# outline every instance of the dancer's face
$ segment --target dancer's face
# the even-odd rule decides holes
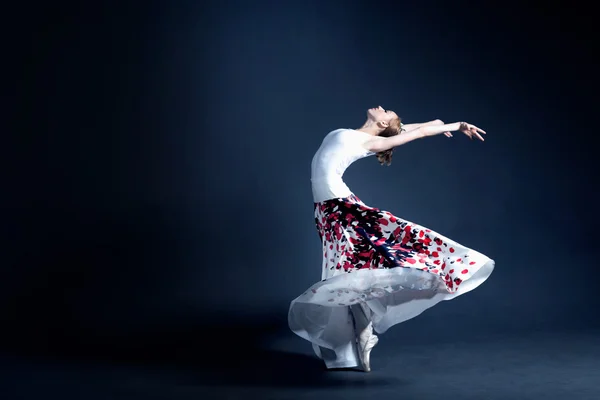
[[[368,110],[367,115],[368,120],[376,123],[380,126],[384,128],[390,125],[391,121],[398,119],[398,115],[394,111],[386,110],[383,107],[379,106],[378,107],[372,108]]]

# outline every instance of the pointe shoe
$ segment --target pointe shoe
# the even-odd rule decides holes
[[[359,356],[365,372],[371,372],[370,361],[370,354],[373,347],[377,344],[379,339],[376,335],[372,333],[372,327],[370,323],[369,327],[362,332],[357,340],[359,349]]]

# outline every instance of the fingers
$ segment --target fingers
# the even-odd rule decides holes
[[[475,136],[478,139],[482,141],[484,141],[483,137],[479,134],[475,127],[470,127],[468,135],[471,140],[473,140]]]
[[[480,134],[486,134],[486,132],[482,129],[474,125],[465,123],[461,123],[459,130],[467,136],[468,136],[470,140],[474,140],[474,138],[476,138],[482,141],[485,141],[482,135]]]
[[[474,130],[468,130],[463,133],[471,140],[475,140],[473,139],[476,138],[482,141],[485,139]]]
[[[474,129],[478,132],[485,134],[486,134],[486,132],[480,128],[476,127],[478,126],[471,125],[472,129]]]
[[[449,132],[444,132],[443,134],[447,137],[451,138],[452,137],[453,137],[451,133]]]
[[[474,125],[465,123],[463,127],[463,125],[460,126],[459,130],[474,130],[480,133],[486,134],[486,131]]]

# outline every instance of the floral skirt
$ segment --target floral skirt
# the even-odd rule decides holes
[[[441,301],[452,299],[477,287],[489,277],[494,267],[494,261],[479,252],[466,247],[431,230],[393,215],[389,212],[368,206],[355,196],[332,199],[314,205],[316,227],[322,242],[323,258],[321,281],[314,284],[290,303],[288,320],[291,331],[312,342],[318,355],[325,349],[333,350],[334,357],[327,361],[328,367],[350,367],[358,365],[354,343],[355,339],[349,307],[365,302],[373,312],[372,317],[374,331],[384,333],[389,327],[414,317]]]

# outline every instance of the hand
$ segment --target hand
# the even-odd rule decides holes
[[[480,134],[480,133],[485,134],[487,133],[483,130],[473,125],[469,124],[465,122],[460,122],[458,131],[462,132],[466,135],[472,140],[473,140],[475,136],[478,140],[484,141],[484,139]]]

